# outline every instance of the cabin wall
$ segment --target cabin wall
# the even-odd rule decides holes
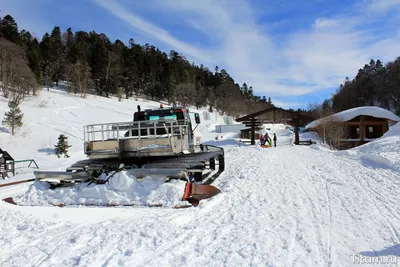
[[[326,141],[334,147],[338,149],[346,149],[359,146],[382,136],[387,132],[389,128],[389,124],[387,119],[380,118],[376,118],[371,116],[366,116],[362,115],[356,117],[351,120],[343,122],[330,122],[325,125],[325,130],[323,126],[308,130],[312,131],[316,131],[323,139],[326,133]],[[329,131],[337,127],[328,126],[333,124],[340,125],[343,127],[344,131],[339,133],[341,135],[340,140],[333,140],[332,135]]]

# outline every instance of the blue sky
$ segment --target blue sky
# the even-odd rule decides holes
[[[309,103],[320,103],[334,93],[346,76],[352,78],[363,65],[369,62],[371,58],[380,59],[385,63],[400,57],[400,0],[222,0],[68,0],[0,0],[1,17],[10,13],[16,20],[20,29],[27,29],[41,37],[46,32],[50,33],[54,26],[59,26],[65,31],[69,26],[74,31],[81,30],[103,32],[113,40],[118,38],[127,44],[130,38],[143,45],[147,43],[157,46],[163,51],[175,50],[197,65],[203,64],[211,69],[216,65],[227,70],[239,85],[245,82],[253,87],[255,94],[269,96],[278,107],[307,108]]]

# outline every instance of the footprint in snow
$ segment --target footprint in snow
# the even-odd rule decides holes
[[[26,230],[28,229],[28,225],[24,224],[22,225],[18,225],[16,226],[17,230],[21,231]]]
[[[240,179],[247,179],[247,175],[245,173],[241,172],[239,176]]]
[[[124,254],[126,256],[131,256],[133,253],[134,252],[130,249],[129,249],[125,251]]]

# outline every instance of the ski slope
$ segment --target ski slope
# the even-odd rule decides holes
[[[198,129],[203,141],[223,146],[226,154],[226,169],[214,184],[223,192],[211,199],[203,200],[198,207],[185,209],[130,207],[83,207],[15,206],[0,201],[0,266],[286,266],[361,266],[352,260],[360,256],[398,257],[400,263],[400,173],[399,166],[400,124],[393,126],[383,138],[358,148],[347,151],[332,152],[321,145],[301,146],[279,145],[275,148],[264,149],[257,146],[247,146],[234,140],[236,133],[224,133],[222,139],[215,141],[214,125],[223,122],[223,117],[213,114],[207,122],[203,120]],[[24,113],[25,133],[15,137],[0,131],[0,146],[17,159],[34,158],[41,169],[63,170],[73,162],[83,159],[82,136],[81,129],[84,124],[131,120],[138,103],[143,107],[158,107],[159,103],[128,100],[119,103],[116,99],[108,99],[92,96],[86,99],[66,95],[59,91],[42,91],[39,97],[30,99],[22,104],[21,108]],[[71,158],[58,158],[50,152],[61,132],[69,135]],[[0,188],[0,198],[24,195],[32,184],[22,184]],[[291,133],[281,125],[268,125],[270,135],[276,132],[279,140],[291,139]],[[6,101],[0,97],[0,115],[6,108]],[[21,173],[16,178],[30,177],[31,173]],[[46,107],[36,107],[42,101],[49,101]],[[397,266],[388,264],[368,266]],[[308,132],[306,139],[313,135]]]

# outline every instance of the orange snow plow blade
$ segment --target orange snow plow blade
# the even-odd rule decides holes
[[[199,204],[200,200],[210,198],[220,193],[221,191],[217,188],[215,186],[209,185],[198,184],[190,183],[186,183],[185,190],[184,194],[182,198],[183,201],[187,201],[195,207]]]

